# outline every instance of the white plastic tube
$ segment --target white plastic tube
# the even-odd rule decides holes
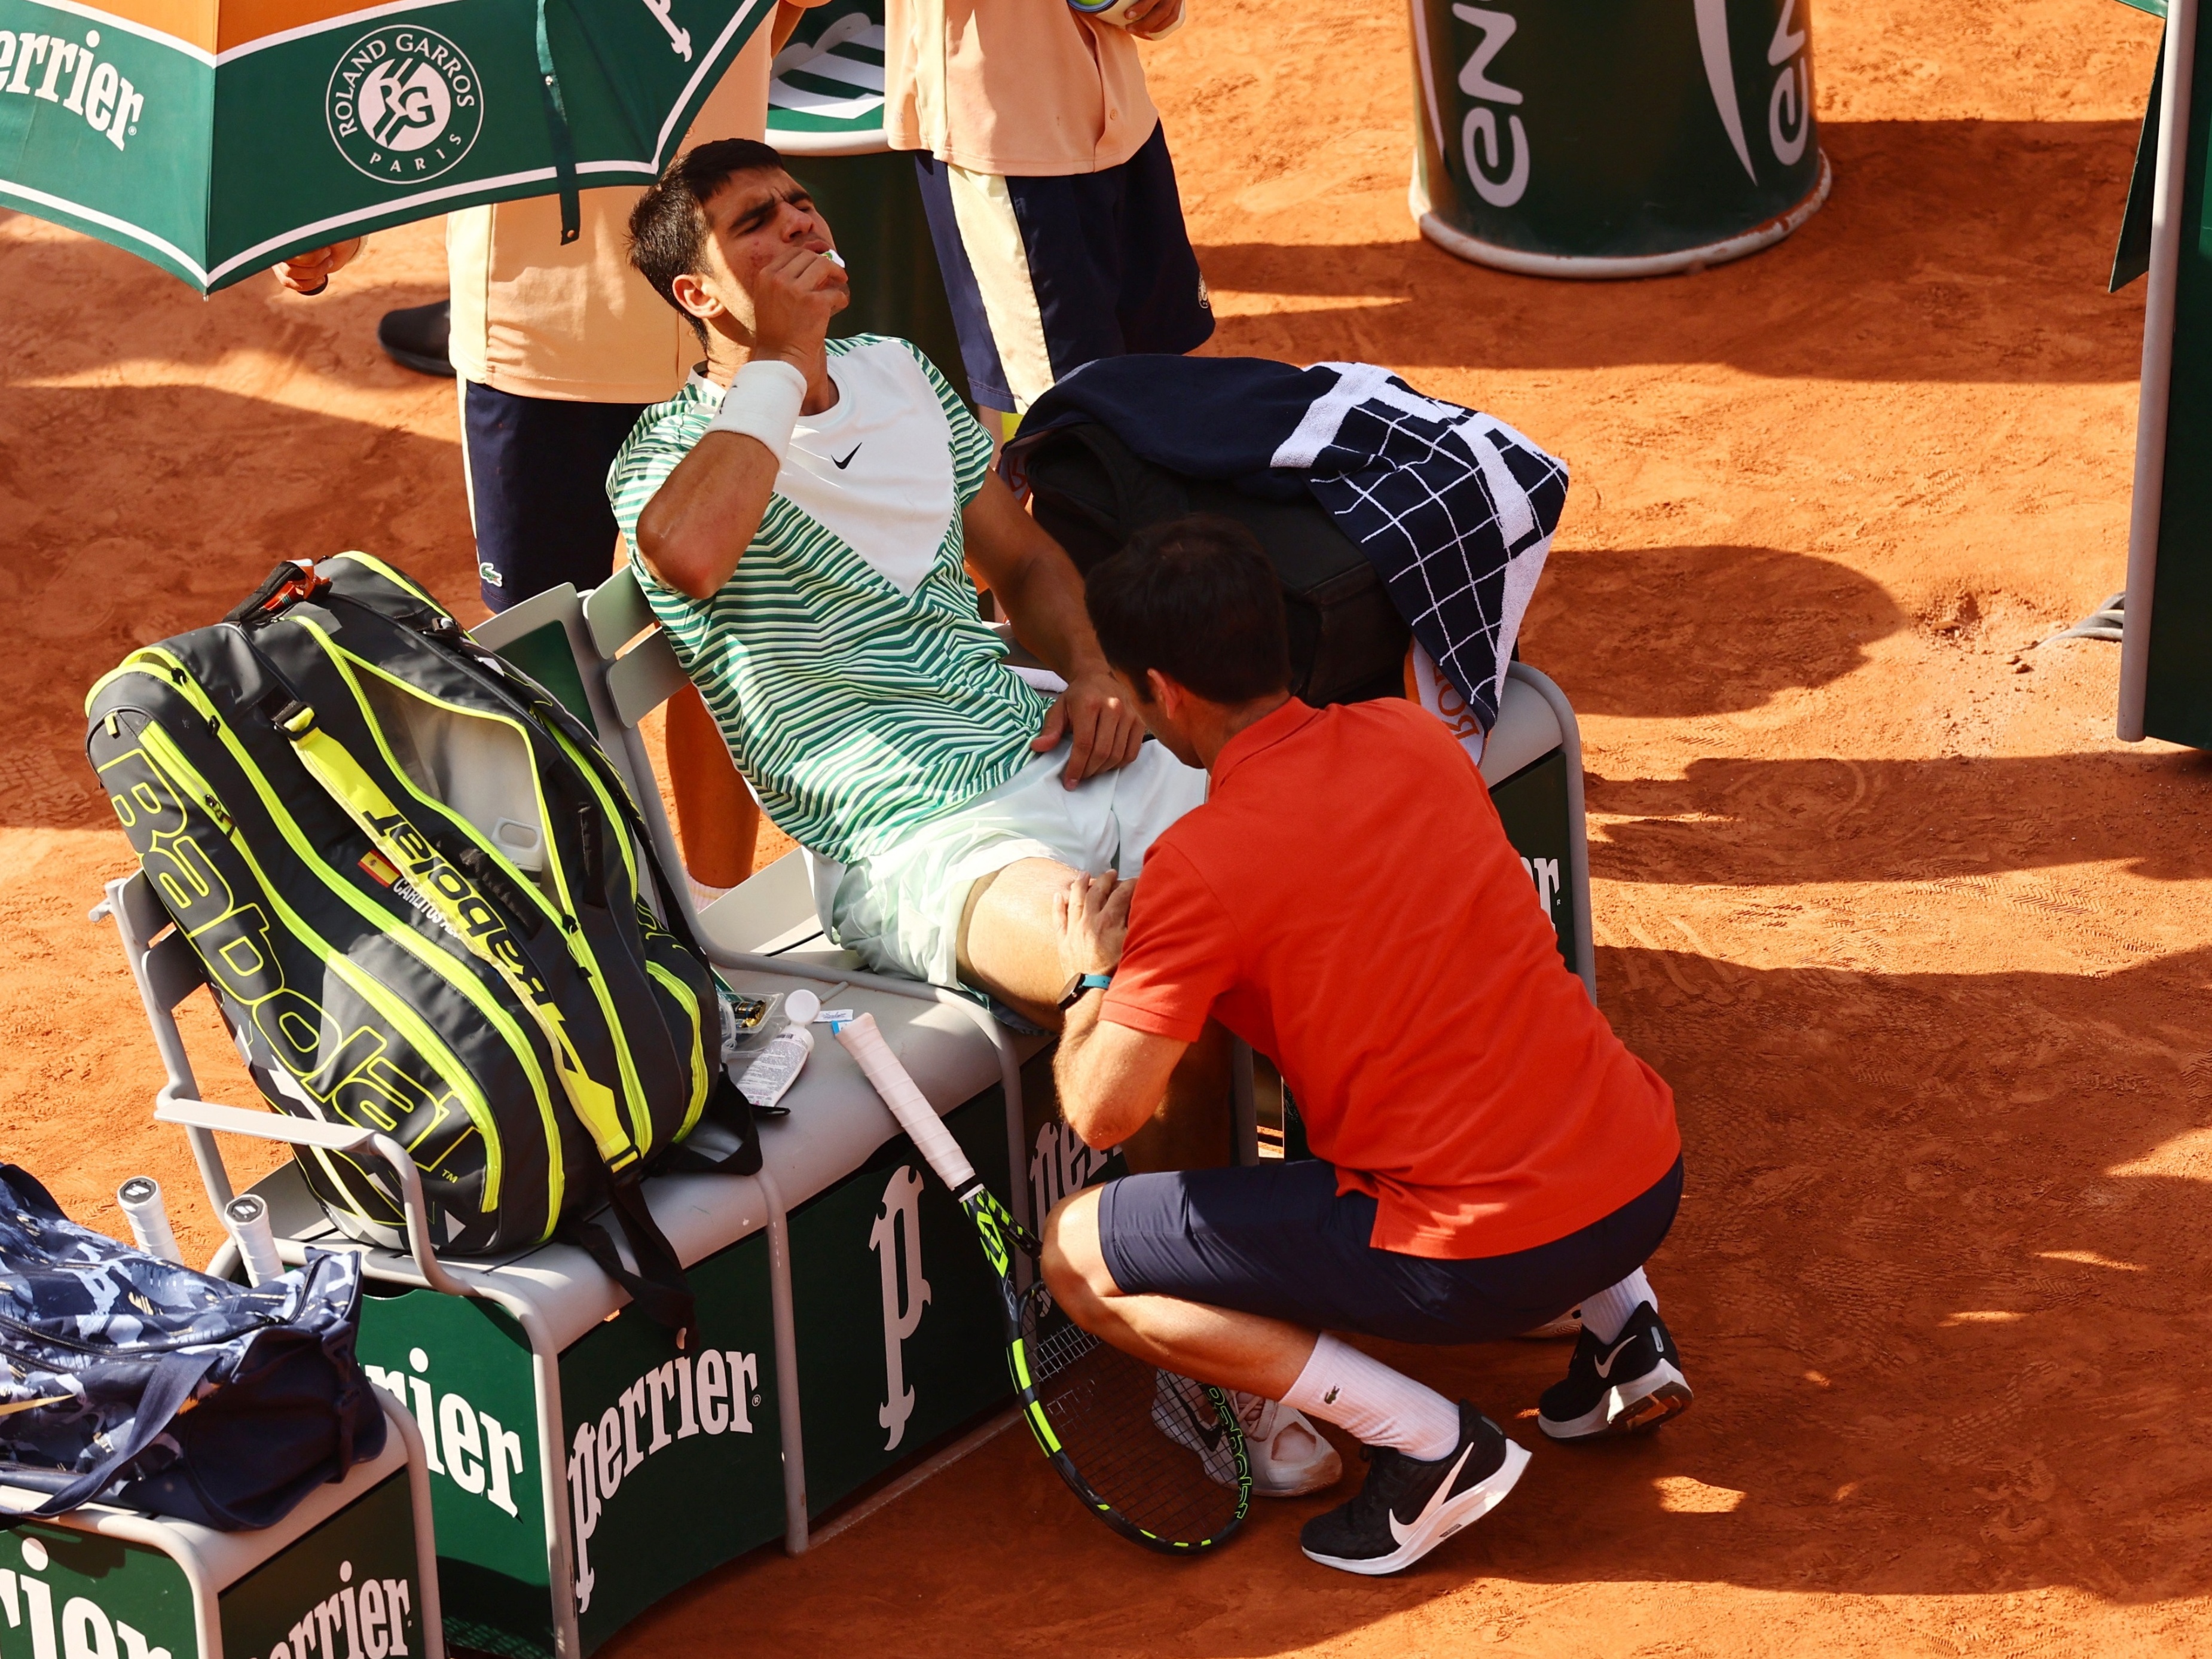
[[[256,1287],[282,1278],[285,1271],[276,1249],[273,1231],[269,1224],[266,1201],[249,1193],[232,1199],[222,1209],[222,1221],[238,1247],[251,1283]]]
[[[977,1181],[971,1164],[922,1093],[888,1047],[871,1013],[864,1013],[834,1028],[840,1043],[851,1054],[898,1122],[936,1174],[957,1196],[963,1194]]]
[[[181,1266],[183,1258],[173,1235],[159,1183],[150,1176],[137,1176],[128,1179],[118,1188],[117,1198],[138,1248],[148,1254]]]

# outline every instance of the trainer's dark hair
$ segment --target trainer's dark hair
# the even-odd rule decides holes
[[[672,285],[678,276],[700,272],[708,231],[704,206],[734,175],[752,171],[784,168],[784,159],[770,145],[751,139],[732,138],[703,143],[677,157],[637,203],[629,219],[629,261],[661,297],[686,318],[703,348],[707,343],[706,325],[677,303]]]
[[[1134,536],[1121,550],[1091,569],[1086,584],[1087,609],[1105,657],[1149,700],[1146,674],[1152,668],[1210,702],[1233,704],[1285,690],[1290,680],[1286,626],[1280,591],[1272,566],[1252,532],[1231,519],[1215,515],[1191,515],[1149,526]]]

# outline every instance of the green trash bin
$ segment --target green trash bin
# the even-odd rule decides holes
[[[1785,237],[1821,205],[1832,181],[1813,117],[1811,50],[1805,0],[1587,0],[1572,7],[1519,0],[1412,0],[1418,136],[1410,206],[1425,235],[1456,256],[1527,275],[1616,279],[1688,271],[1753,252]]]
[[[852,303],[832,324],[831,334],[883,333],[906,338],[922,349],[964,399],[972,403],[951,313],[925,213],[912,155],[890,149],[884,137],[884,36],[881,0],[833,0],[809,10],[775,60],[769,97],[767,140],[782,154],[793,177],[812,194],[835,234],[851,281]]]

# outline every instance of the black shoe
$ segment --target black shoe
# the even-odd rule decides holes
[[[1612,1342],[1600,1341],[1587,1327],[1582,1331],[1565,1378],[1545,1391],[1540,1401],[1539,1427],[1554,1440],[1574,1440],[1620,1435],[1652,1429],[1690,1407],[1693,1395],[1680,1367],[1680,1357],[1666,1327],[1649,1303],[1642,1303]]]
[[[1467,1402],[1461,1402],[1461,1441],[1449,1455],[1435,1462],[1419,1461],[1389,1448],[1370,1448],[1368,1474],[1357,1497],[1306,1523],[1301,1533],[1302,1549],[1311,1560],[1350,1572],[1376,1577],[1403,1570],[1497,1506],[1512,1489],[1529,1460],[1529,1454]]]
[[[448,356],[450,303],[449,300],[417,307],[399,309],[386,313],[378,324],[377,337],[380,346],[397,362],[417,374],[453,379],[455,373]]]

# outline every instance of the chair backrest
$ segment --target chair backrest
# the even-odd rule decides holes
[[[624,568],[585,595],[566,582],[499,613],[473,630],[473,638],[529,673],[593,728],[635,797],[656,852],[709,956],[771,955],[805,944],[822,932],[804,854],[788,854],[702,911],[692,905],[683,860],[641,730],[642,721],[689,683],[634,574]]]

